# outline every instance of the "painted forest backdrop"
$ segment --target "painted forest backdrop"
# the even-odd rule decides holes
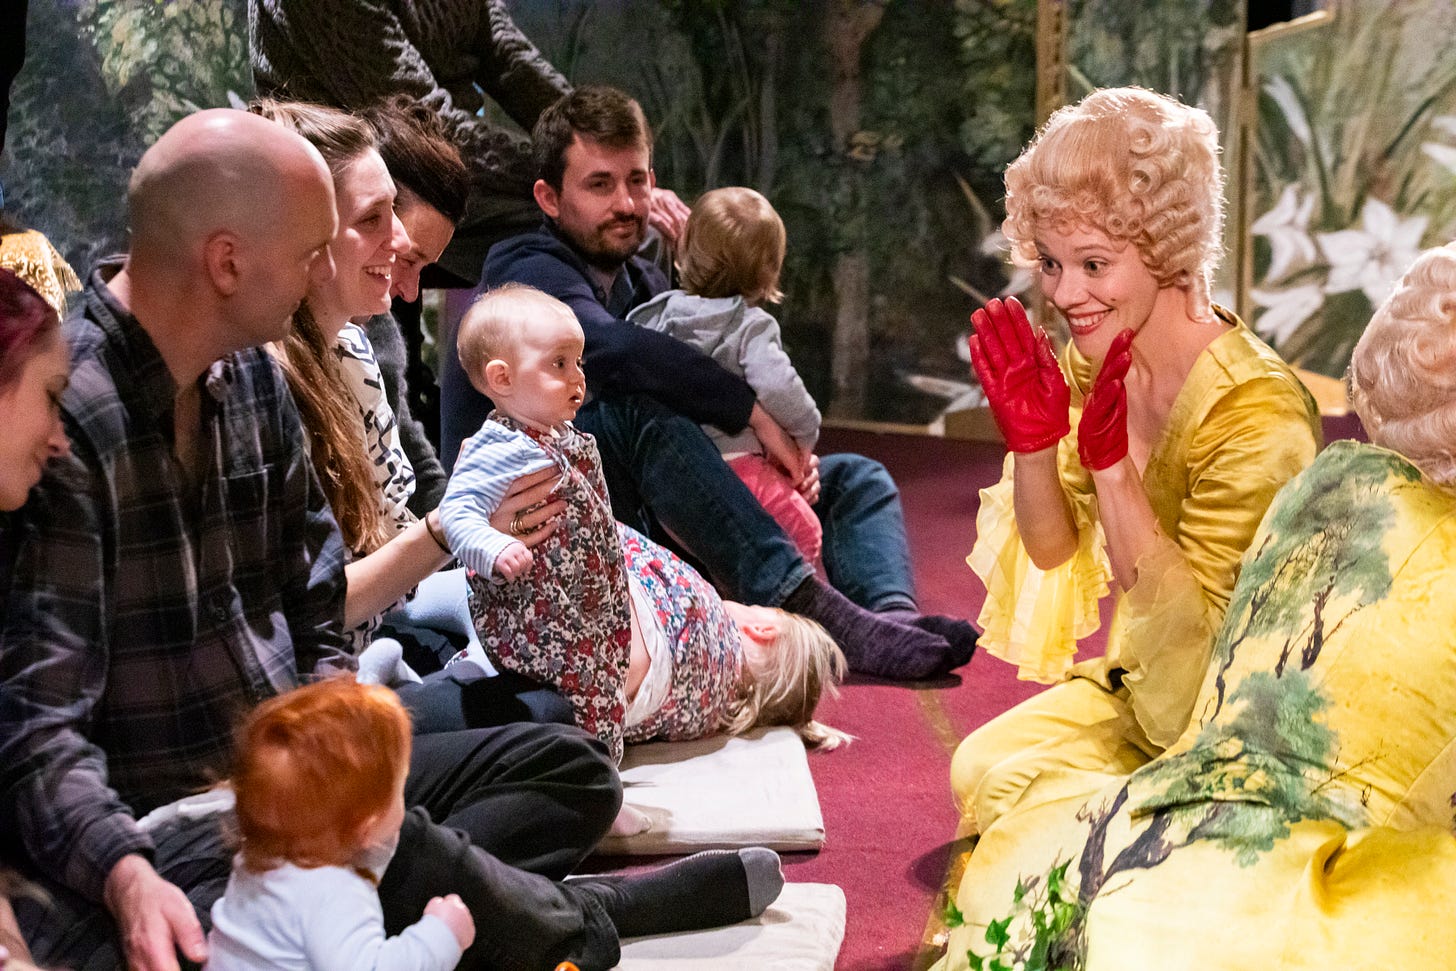
[[[637,95],[657,129],[658,180],[689,199],[713,185],[750,184],[770,197],[788,226],[787,298],[779,312],[791,353],[823,408],[837,416],[919,424],[979,398],[967,379],[962,340],[969,312],[988,296],[1025,290],[1031,279],[1006,264],[999,231],[1002,169],[1034,131],[1036,1],[1025,0],[515,0],[516,21],[568,78],[617,84]],[[1248,194],[1254,237],[1251,285],[1242,300],[1258,327],[1298,363],[1337,376],[1369,314],[1419,247],[1446,241],[1456,223],[1456,11],[1440,0],[1338,2],[1332,23],[1263,49],[1255,63],[1260,94]],[[9,138],[0,167],[11,215],[48,233],[78,268],[122,247],[125,177],[147,143],[187,110],[244,101],[250,94],[245,0],[42,0],[31,3],[28,60],[14,91]],[[1244,0],[1069,0],[1067,96],[1074,100],[1095,86],[1139,83],[1201,104],[1232,134],[1243,45]],[[1238,302],[1233,265],[1223,275],[1224,300]]]

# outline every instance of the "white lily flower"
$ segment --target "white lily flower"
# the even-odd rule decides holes
[[[1325,294],[1318,282],[1277,290],[1252,289],[1249,293],[1258,306],[1265,309],[1255,318],[1253,326],[1256,332],[1277,347],[1284,342],[1323,305]]]
[[[1035,283],[1033,271],[1025,267],[1012,265],[1008,283],[999,291],[998,296],[1004,297],[1009,296],[1020,296],[1031,290]]]
[[[1271,248],[1271,262],[1265,277],[1265,281],[1275,281],[1284,277],[1289,270],[1299,268],[1313,261],[1317,255],[1316,243],[1309,233],[1308,225],[1315,199],[1312,193],[1301,200],[1298,185],[1290,184],[1283,190],[1276,205],[1257,219],[1251,226],[1252,234],[1266,236]]]
[[[1373,306],[1377,306],[1393,291],[1395,283],[1419,253],[1421,240],[1430,218],[1426,216],[1415,216],[1403,220],[1388,204],[1369,196],[1361,210],[1361,228],[1317,234],[1318,245],[1332,268],[1325,288],[1327,293],[1338,293],[1356,289],[1363,290]]]
[[[1421,144],[1422,152],[1452,173],[1456,175],[1456,147],[1436,142],[1428,142]]]
[[[1011,244],[999,228],[984,236],[980,244],[980,251],[986,255],[1000,255],[1005,263],[1008,270],[1009,279],[1006,285],[999,290],[997,296],[1003,297],[1022,294],[1031,289],[1035,282],[1032,269],[1015,264],[1011,259]]]
[[[1011,244],[1002,231],[998,228],[984,236],[979,247],[981,253],[985,255],[995,255],[1000,254],[1009,259]]]

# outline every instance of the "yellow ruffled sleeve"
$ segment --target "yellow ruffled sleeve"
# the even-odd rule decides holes
[[[1181,500],[1168,489],[1155,489],[1157,471],[1150,468],[1144,478],[1165,536],[1138,561],[1138,582],[1122,597],[1108,642],[1107,665],[1124,670],[1122,682],[1129,689],[1134,714],[1149,740],[1162,749],[1174,743],[1188,724],[1244,555],[1277,491],[1312,461],[1320,445],[1318,417],[1302,388],[1278,377],[1247,381],[1226,392],[1199,421],[1188,443]]]
[[[977,621],[983,630],[978,646],[992,655],[1018,666],[1018,678],[1048,683],[1061,680],[1072,666],[1078,640],[1095,632],[1100,625],[1099,602],[1107,593],[1112,574],[1090,487],[1066,489],[1078,535],[1078,551],[1065,562],[1052,570],[1041,570],[1031,562],[1017,527],[1013,503],[1013,454],[1007,454],[1000,482],[982,492],[976,523],[976,541],[966,562],[986,586],[986,599]],[[1081,470],[1069,437],[1058,452],[1064,485]]]

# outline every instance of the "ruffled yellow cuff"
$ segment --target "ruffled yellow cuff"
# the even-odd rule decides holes
[[[1134,715],[1150,741],[1161,749],[1171,746],[1188,726],[1194,705],[1206,676],[1214,637],[1222,623],[1224,606],[1212,603],[1190,568],[1182,549],[1161,534],[1157,543],[1137,561],[1138,580],[1119,603],[1119,637],[1109,639],[1109,661],[1125,670],[1122,683],[1129,689]]]
[[[994,656],[1018,666],[1018,678],[1051,684],[1064,678],[1075,657],[1078,640],[1095,632],[1100,627],[1099,602],[1108,592],[1112,573],[1104,548],[1104,537],[1093,510],[1095,497],[1076,494],[1070,496],[1079,539],[1078,551],[1066,562],[1047,572],[1035,567],[1025,549],[1015,521],[1010,464],[1013,458],[1008,455],[1005,473],[997,485],[982,491],[976,526],[977,538],[967,562],[988,591],[978,621],[983,631],[978,645]]]

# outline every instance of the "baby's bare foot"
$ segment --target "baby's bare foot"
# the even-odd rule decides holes
[[[630,837],[651,830],[651,820],[646,814],[632,806],[624,803],[610,829],[610,835],[618,837]]]

